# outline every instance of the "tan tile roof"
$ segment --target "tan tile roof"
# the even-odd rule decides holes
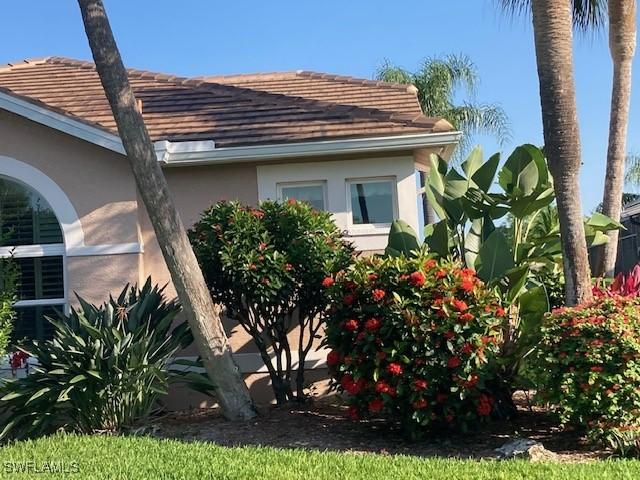
[[[402,85],[307,72],[295,72],[198,78],[185,78],[130,69],[129,77],[136,96],[142,102],[144,119],[153,140],[214,140],[218,147],[267,144],[304,141],[450,131],[451,127],[445,120],[423,116],[413,88]],[[19,96],[112,132],[117,130],[93,63],[54,57],[0,66],[0,90]]]

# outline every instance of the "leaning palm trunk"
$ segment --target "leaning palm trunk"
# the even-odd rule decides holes
[[[536,55],[540,89],[545,150],[554,182],[559,217],[566,290],[566,301],[569,306],[590,300],[592,296],[588,258],[579,188],[580,144],[573,73],[572,36],[572,0],[532,0],[532,8]]]
[[[609,45],[613,63],[613,77],[606,173],[602,213],[619,222],[621,213],[626,152],[626,143],[631,91],[632,63],[636,45],[636,0],[609,0],[608,4],[609,16]],[[608,232],[609,242],[602,247],[596,269],[596,275],[602,275],[613,276],[617,257],[618,239],[618,229]]]
[[[99,76],[109,102],[142,199],[145,205],[173,282],[191,328],[206,371],[215,385],[216,396],[224,415],[230,419],[248,419],[256,415],[248,390],[232,357],[228,341],[220,320],[218,309],[213,303],[185,230],[172,198],[165,178],[157,161],[155,151],[134,96],[101,0],[78,0],[86,32]]]

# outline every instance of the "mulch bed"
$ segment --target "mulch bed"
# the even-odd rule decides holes
[[[313,400],[306,404],[283,407],[270,407],[262,410],[260,416],[253,420],[245,422],[230,422],[221,417],[216,409],[172,413],[161,418],[154,425],[154,435],[163,438],[172,438],[187,441],[206,441],[225,446],[257,445],[287,448],[300,448],[324,451],[337,451],[358,453],[367,452],[382,454],[401,454],[428,457],[469,458],[496,458],[495,450],[513,437],[530,438],[543,443],[546,448],[557,454],[560,461],[572,462],[593,460],[606,456],[606,452],[595,450],[573,431],[560,429],[543,409],[530,407],[524,395],[517,395],[515,399],[519,410],[516,418],[509,422],[495,422],[479,431],[457,435],[439,436],[417,442],[410,442],[403,438],[397,426],[378,420],[366,420],[355,422],[347,419],[339,398],[334,396]]]

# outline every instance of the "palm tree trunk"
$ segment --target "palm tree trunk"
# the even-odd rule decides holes
[[[609,0],[608,4],[609,18],[609,44],[613,65],[613,78],[606,171],[602,213],[619,222],[621,213],[626,151],[626,143],[631,91],[632,63],[636,45],[636,0]],[[618,240],[619,230],[608,231],[609,242],[602,247],[596,271],[597,275],[613,276],[617,257]]]
[[[156,158],[155,151],[134,96],[101,0],[78,0],[86,32],[100,79],[109,102],[141,196],[148,213],[174,285],[184,309],[207,373],[215,384],[216,396],[224,415],[230,419],[249,419],[256,415],[248,390],[232,357],[228,341],[220,320],[218,307],[214,306],[203,276],[189,242],[186,231],[175,206],[165,178]]]
[[[570,305],[592,300],[592,294],[588,258],[579,188],[580,144],[573,73],[572,36],[572,0],[532,0],[532,6],[535,46],[540,89],[545,150],[553,178],[557,202],[563,255],[566,302]]]
[[[427,172],[421,171],[419,172],[420,178],[420,184],[424,191],[421,196],[423,211],[423,215],[424,225],[434,224],[438,222],[438,218],[434,209],[429,202],[426,193],[426,189],[429,188],[428,183],[428,176]]]

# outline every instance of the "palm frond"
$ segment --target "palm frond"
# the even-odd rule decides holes
[[[377,80],[388,82],[406,84],[414,84],[414,79],[413,74],[395,65],[388,59],[384,59],[382,65],[377,70],[375,76]]]
[[[605,25],[607,18],[607,0],[572,0],[573,24],[576,30],[584,32],[601,29]],[[531,0],[495,0],[501,9],[514,16],[531,16]]]
[[[507,143],[511,138],[511,129],[507,114],[502,107],[496,104],[474,104],[466,101],[462,106],[455,107],[445,116],[456,128],[465,132],[470,136],[481,133],[487,133],[495,137],[501,145]]]
[[[626,184],[631,187],[636,188],[640,187],[640,154],[630,154],[626,156],[625,165],[625,177],[624,179]]]

